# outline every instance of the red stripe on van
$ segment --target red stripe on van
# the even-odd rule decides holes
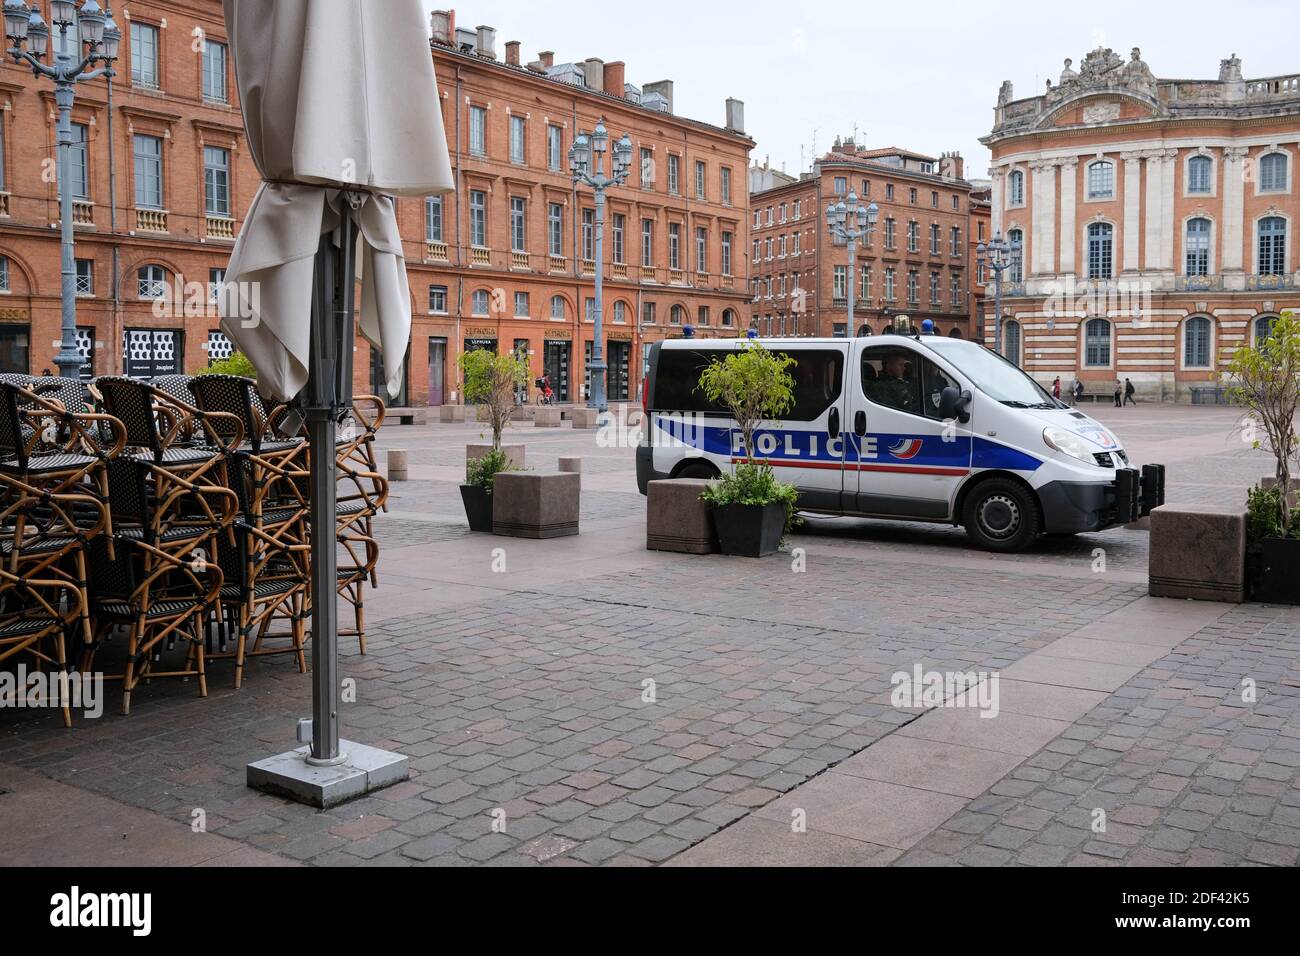
[[[770,459],[759,460],[776,467],[783,467],[861,471],[872,471],[917,474],[962,476],[969,473],[969,469],[956,467],[842,463],[830,461],[812,461],[792,459]],[[731,464],[743,463],[747,460],[743,457],[732,457]]]

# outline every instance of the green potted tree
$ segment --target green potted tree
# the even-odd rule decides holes
[[[501,437],[514,409],[516,388],[527,381],[528,372],[527,357],[523,352],[508,352],[499,355],[492,351],[480,349],[461,353],[458,360],[463,379],[463,391],[466,402],[480,405],[485,408],[492,434],[491,448],[481,450],[473,446],[467,446],[466,481],[460,488],[471,531],[492,531],[492,490],[494,476],[501,471],[523,467],[523,446],[502,446]]]
[[[754,457],[755,437],[760,422],[785,414],[793,404],[793,380],[788,370],[796,361],[787,355],[772,353],[755,341],[719,359],[713,359],[700,375],[699,388],[710,401],[720,403],[729,410],[743,444],[744,459],[701,493],[701,498],[711,504],[721,552],[726,554],[759,557],[775,552],[794,523],[795,486],[777,480],[770,464]]]
[[[1300,604],[1300,577],[1294,570],[1300,566],[1300,518],[1291,504],[1291,464],[1300,447],[1294,419],[1300,407],[1300,325],[1292,311],[1283,311],[1267,335],[1253,345],[1237,347],[1226,370],[1229,400],[1248,409],[1242,427],[1243,437],[1254,448],[1264,448],[1273,454],[1275,468],[1271,487],[1256,486],[1248,493],[1247,558],[1248,583],[1254,599],[1276,603]]]

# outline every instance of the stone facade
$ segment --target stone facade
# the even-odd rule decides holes
[[[762,335],[827,336],[857,334],[864,326],[878,334],[897,314],[906,313],[918,327],[925,318],[934,320],[939,335],[970,335],[969,283],[973,266],[968,241],[971,226],[970,185],[963,177],[961,156],[954,154],[936,158],[894,148],[867,150],[848,140],[837,140],[833,149],[799,179],[751,194],[752,236],[749,250],[751,277],[751,321]],[[864,204],[873,201],[879,206],[878,222],[870,238],[857,242],[857,262],[852,272],[855,300],[853,322],[847,314],[848,249],[831,238],[825,220],[825,207],[852,189]]]
[[[1092,50],[1075,71],[1071,60],[1041,95],[1016,100],[1009,82],[999,91],[993,131],[982,140],[992,151],[992,229],[1023,240],[1023,271],[1004,287],[1005,352],[1042,382],[1131,378],[1142,397],[1187,399],[1196,387],[1212,385],[1237,344],[1254,341],[1281,310],[1300,304],[1294,230],[1300,208],[1294,173],[1300,153],[1300,75],[1245,80],[1236,55],[1222,60],[1217,80],[1157,80],[1135,47],[1127,60],[1109,49]]]

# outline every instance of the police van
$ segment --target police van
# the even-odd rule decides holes
[[[1113,432],[1079,411],[1058,401],[1014,364],[976,342],[954,338],[902,333],[854,338],[758,339],[769,351],[793,357],[794,403],[780,419],[763,422],[755,436],[755,455],[771,464],[778,478],[797,487],[801,512],[962,524],[973,543],[992,551],[1021,551],[1031,546],[1040,534],[1094,532],[1133,521],[1164,501],[1164,467],[1150,464],[1136,469]],[[637,481],[643,495],[650,479],[713,478],[744,458],[743,439],[726,409],[708,401],[698,386],[701,371],[713,359],[749,345],[746,340],[684,338],[657,343],[650,347],[642,397],[643,429],[637,452]]]

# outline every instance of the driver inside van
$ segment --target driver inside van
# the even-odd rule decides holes
[[[917,411],[914,385],[908,376],[907,360],[905,355],[899,352],[889,353],[883,360],[881,372],[874,382],[866,383],[870,390],[869,396],[873,401],[891,408],[913,412]]]

